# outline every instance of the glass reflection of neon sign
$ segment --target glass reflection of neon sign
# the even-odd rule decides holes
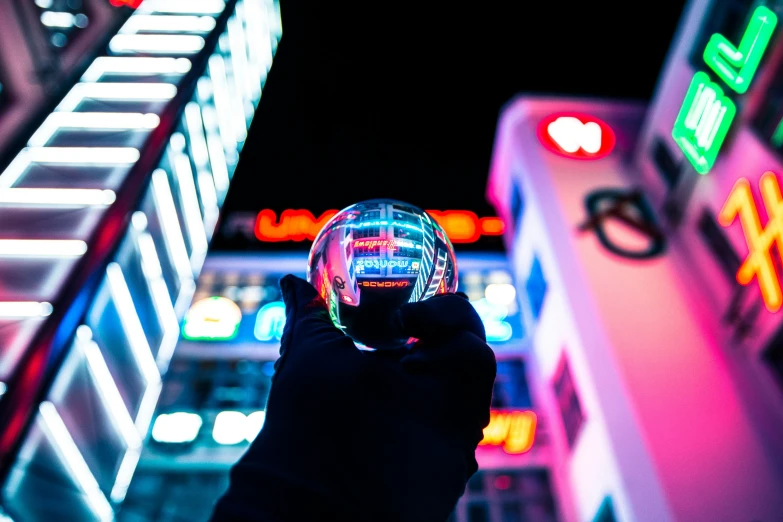
[[[490,422],[483,432],[484,437],[478,446],[491,446],[502,447],[505,452],[511,454],[520,454],[529,451],[534,444],[537,421],[537,415],[531,411],[502,411],[492,410],[490,414]]]
[[[238,305],[228,298],[220,297],[209,297],[193,304],[186,316],[182,331],[183,338],[190,340],[230,340],[236,337],[242,318],[242,312]]]
[[[317,218],[308,210],[295,210],[291,209],[283,211],[279,218],[273,210],[264,209],[257,216],[254,231],[256,238],[261,241],[266,242],[299,241],[314,240],[318,233],[323,227],[338,211],[330,210],[323,213]],[[453,243],[472,243],[484,236],[494,236],[503,235],[504,225],[501,219],[497,217],[487,217],[479,218],[474,212],[459,210],[450,210],[444,211],[426,210],[444,229]],[[389,223],[382,221],[375,223],[363,223],[362,226],[377,226]],[[399,224],[399,226],[419,230],[415,226],[407,224]]]
[[[707,174],[712,168],[736,113],[736,107],[733,101],[724,95],[722,88],[711,80],[707,73],[700,71],[694,75],[672,130],[672,136],[696,171],[701,174]],[[759,6],[755,10],[737,48],[722,35],[714,33],[708,43],[703,54],[704,61],[730,89],[739,94],[745,93],[750,85],[777,23],[777,16],[765,6]]]

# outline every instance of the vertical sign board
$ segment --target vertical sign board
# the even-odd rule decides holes
[[[718,83],[712,81],[708,73],[699,70],[694,76],[686,93],[684,101],[673,127],[672,136],[688,160],[699,174],[707,174],[712,168],[737,111],[735,103],[726,95]],[[703,53],[704,62],[722,82],[724,86],[737,94],[744,94],[750,85],[769,43],[777,23],[777,16],[767,7],[759,6],[755,10],[738,46],[734,46],[727,38],[720,34],[713,34]]]

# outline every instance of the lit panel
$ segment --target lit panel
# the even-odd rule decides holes
[[[141,442],[150,430],[162,383],[180,335],[180,323],[195,292],[196,282],[273,56],[250,48],[254,41],[265,40],[264,49],[277,48],[279,21],[267,19],[280,13],[271,0],[240,0],[216,49],[204,49],[227,3],[220,1],[146,0],[111,41],[108,56],[97,58],[0,177],[0,380],[5,398],[13,396],[16,376],[33,335],[59,318],[58,296],[104,223],[102,218],[123,195],[128,174],[136,165],[165,114],[169,113],[185,78],[199,82],[192,100],[187,100],[166,147],[110,260],[68,350],[3,491],[2,502],[12,516],[26,520],[112,520],[115,508],[124,498],[140,456]],[[209,62],[200,79],[191,75],[193,64]],[[52,473],[44,478],[35,474],[42,466]],[[32,506],[34,497],[46,499]]]

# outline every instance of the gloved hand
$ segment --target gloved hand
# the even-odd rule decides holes
[[[457,295],[443,295],[402,307],[394,321],[403,334],[420,339],[413,348],[387,351],[362,351],[331,322],[326,307],[314,288],[302,279],[288,275],[280,283],[286,307],[286,323],[269,397],[264,428],[232,471],[230,487],[215,509],[212,521],[311,521],[315,520],[356,521],[444,521],[452,511],[469,478],[477,471],[475,451],[487,423],[496,368],[495,356],[486,343],[483,324],[468,300]]]

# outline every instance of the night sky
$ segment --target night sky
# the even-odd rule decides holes
[[[226,202],[223,219],[238,211],[309,209],[317,216],[326,209],[342,208],[365,198],[388,197],[402,199],[429,209],[470,209],[480,216],[495,215],[485,199],[485,184],[497,119],[502,106],[516,94],[529,93],[647,100],[652,94],[684,4],[681,0],[651,3],[489,1],[469,2],[382,2],[374,0],[325,2],[281,0],[284,34]],[[216,237],[213,250],[265,247],[257,242]],[[281,242],[276,248],[292,248],[297,244]],[[499,247],[497,239],[484,246]]]

